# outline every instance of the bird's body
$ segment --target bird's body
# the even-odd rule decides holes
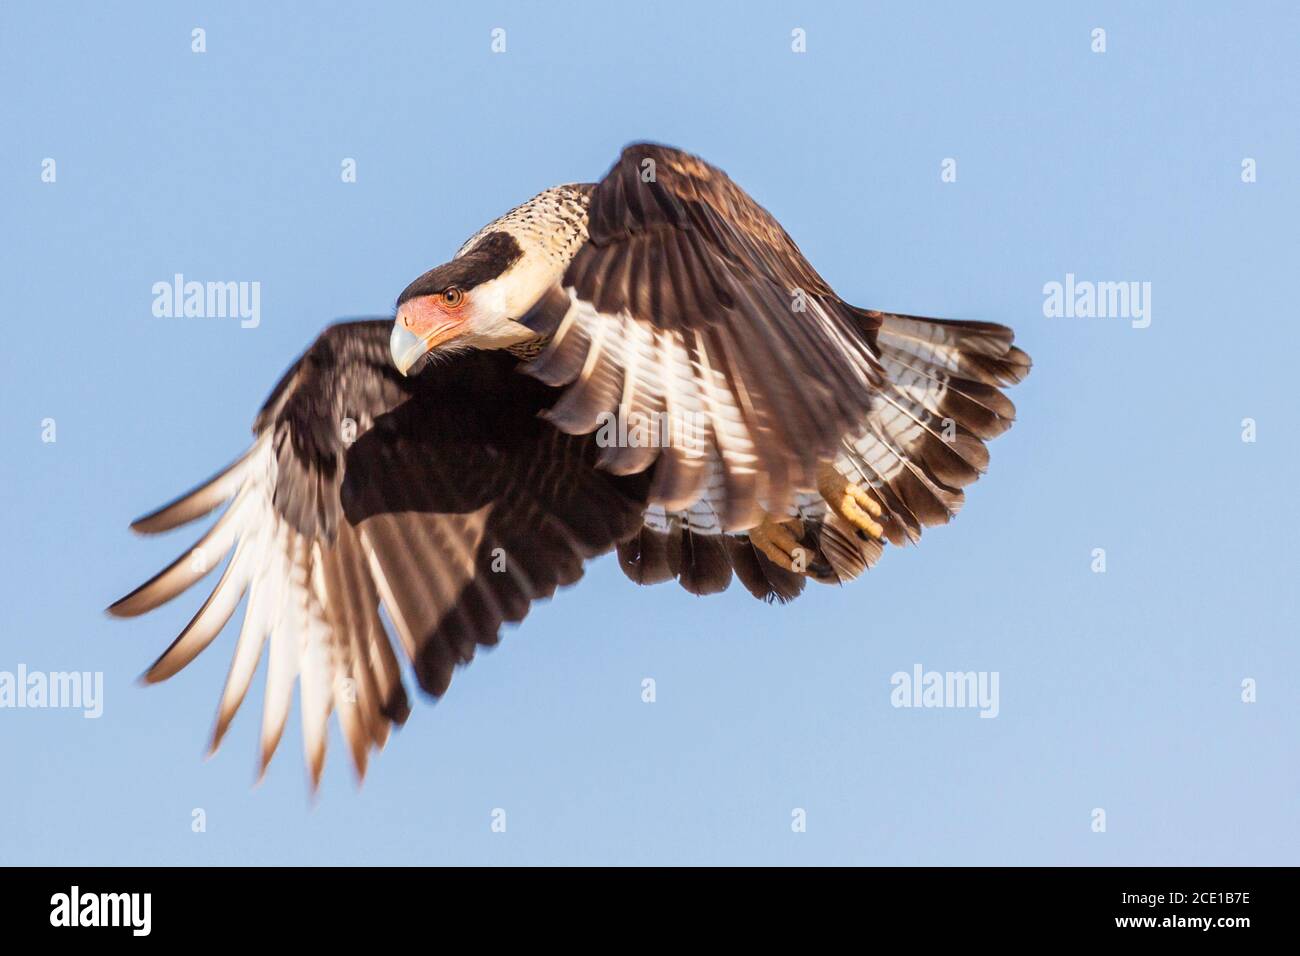
[[[717,169],[683,152],[644,144],[630,147],[601,182],[550,188],[481,229],[449,261],[417,278],[398,298],[397,319],[332,325],[286,374],[255,421],[253,448],[225,473],[133,526],[160,532],[232,502],[198,547],[203,554],[233,554],[213,594],[146,676],[157,681],[174,674],[214,639],[246,592],[250,598],[213,738],[215,746],[242,700],[266,643],[270,645],[261,749],[264,767],[282,733],[295,680],[299,681],[308,763],[319,778],[328,716],[336,711],[358,768],[408,711],[397,660],[378,613],[383,607],[423,689],[439,696],[478,644],[496,644],[501,623],[522,620],[531,602],[579,579],[585,560],[615,548],[626,575],[643,585],[673,579],[697,595],[723,590],[734,576],[756,597],[785,601],[799,595],[806,581],[847,582],[879,559],[884,544],[917,541],[924,526],[947,522],[988,460],[983,442],[1009,427],[1015,410],[999,389],[1024,377],[1030,364],[1002,325],[922,319],[860,309],[839,299],[771,216]],[[192,584],[208,570],[186,556],[109,609],[122,617],[146,612]]]

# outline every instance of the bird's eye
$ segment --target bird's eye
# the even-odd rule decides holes
[[[460,305],[464,298],[464,293],[458,287],[449,287],[443,291],[441,295],[443,303],[449,307],[456,307]]]

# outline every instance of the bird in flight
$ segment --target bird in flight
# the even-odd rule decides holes
[[[812,582],[847,583],[879,560],[884,545],[916,542],[924,527],[948,522],[989,460],[984,443],[1010,427],[1015,408],[1000,390],[1027,375],[1031,361],[1001,324],[920,318],[858,308],[838,298],[775,219],[720,170],[687,153],[651,143],[629,146],[600,182],[549,188],[480,230],[447,262],[416,278],[399,296],[395,317],[330,325],[281,379],[256,418],[248,452],[212,479],[131,525],[137,533],[161,533],[227,506],[194,548],[108,609],[115,617],[139,616],[183,592],[229,556],[216,585],[195,616],[143,676],[150,684],[173,676],[212,642],[248,596],[210,745],[215,751],[267,656],[259,761],[263,772],[283,734],[297,681],[307,765],[315,787],[323,770],[329,715],[335,713],[358,774],[411,708],[381,609],[423,690],[439,698],[479,645],[496,645],[503,623],[521,621],[532,603],[581,578],[585,561],[615,549],[621,569],[638,585],[674,580],[694,595],[723,591],[734,577],[758,599],[788,602]]]

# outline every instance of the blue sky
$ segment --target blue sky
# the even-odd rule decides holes
[[[306,14],[267,4],[6,4],[0,15],[0,200],[7,238],[0,274],[8,300],[0,452],[6,531],[0,593],[0,669],[102,671],[104,713],[0,708],[0,863],[354,864],[407,863],[1251,864],[1297,862],[1300,710],[1296,546],[1295,288],[1300,14],[1289,4],[1179,4],[1176,14],[1125,4],[706,4],[344,4]],[[229,632],[170,683],[142,689],[135,680],[198,606],[198,592],[136,622],[109,621],[101,609],[191,544],[190,529],[161,540],[134,538],[126,523],[207,475],[245,448],[250,421],[278,375],[333,317],[389,312],[397,292],[488,220],[550,184],[598,178],[626,142],[646,137],[690,149],[724,168],[777,216],[843,297],[867,307],[1012,324],[1036,368],[1013,395],[1020,413],[958,519],[843,589],[815,588],[787,608],[764,607],[737,587],[713,599],[631,585],[608,557],[460,674],[441,704],[422,699],[359,790],[335,735],[320,795],[308,797],[296,713],[265,783],[252,787],[261,678],[217,757],[201,759],[235,635]],[[261,323],[153,317],[151,286],[175,275],[261,283]],[[999,674],[1000,712],[892,708],[890,675],[914,667]],[[1078,280],[1150,282],[1151,321],[1044,317],[1044,284]],[[507,832],[490,832],[492,809],[507,810]],[[339,181],[344,158],[357,160],[357,182]],[[206,53],[190,52],[193,28],[206,29]],[[490,52],[494,27],[506,29],[506,53]],[[643,678],[657,681],[657,702],[641,702]],[[791,52],[793,29],[806,30],[807,53]],[[944,159],[957,160],[957,182],[940,181]],[[806,810],[806,833],[791,831],[793,809]],[[191,832],[193,809],[206,812],[207,832]]]

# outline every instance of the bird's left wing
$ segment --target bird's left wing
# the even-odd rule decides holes
[[[161,533],[229,504],[192,550],[108,609],[116,616],[138,616],[177,596],[230,556],[217,584],[194,618],[144,675],[149,683],[173,676],[214,640],[247,594],[244,618],[212,738],[215,749],[244,698],[264,650],[268,659],[261,742],[263,770],[279,743],[298,682],[306,758],[315,782],[322,771],[329,714],[335,712],[359,773],[364,773],[368,755],[410,711],[399,665],[379,614],[382,607],[426,692],[442,695],[456,665],[470,660],[478,644],[495,644],[502,622],[522,620],[532,602],[581,577],[584,559],[608,550],[640,527],[647,477],[618,478],[596,469],[593,439],[562,434],[536,416],[553,395],[544,385],[512,372],[513,358],[497,353],[466,353],[406,380],[393,369],[387,351],[391,320],[342,323],[327,330],[283,378],[256,419],[252,449],[220,475],[131,526],[140,533]]]

